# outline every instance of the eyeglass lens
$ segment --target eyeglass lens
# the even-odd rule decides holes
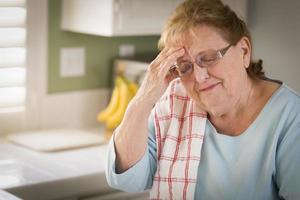
[[[228,45],[228,46],[222,49],[218,50],[208,50],[204,52],[200,53],[196,56],[195,63],[200,67],[207,68],[214,65],[218,62],[219,59],[221,59],[232,45]],[[178,60],[176,66],[177,67],[172,68],[170,72],[174,74],[173,75],[181,77],[192,73],[194,66],[193,62],[185,60]]]

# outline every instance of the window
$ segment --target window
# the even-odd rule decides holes
[[[26,0],[0,0],[0,112],[7,112],[24,110],[25,106],[26,88],[26,41]]]

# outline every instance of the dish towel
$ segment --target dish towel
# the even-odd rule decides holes
[[[200,109],[187,94],[179,78],[172,81],[164,94],[157,103],[153,109],[156,134],[157,150],[157,170],[153,179],[153,185],[150,194],[150,199],[157,200],[166,199],[170,200],[174,199],[187,200],[194,199],[195,190],[197,179],[197,175],[205,129],[207,113]]]

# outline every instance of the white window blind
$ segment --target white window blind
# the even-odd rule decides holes
[[[26,0],[0,0],[0,112],[3,112],[15,110],[23,110],[25,105],[26,87],[25,81],[26,77]]]

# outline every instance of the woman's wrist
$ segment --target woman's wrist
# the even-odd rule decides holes
[[[151,111],[155,104],[156,103],[150,100],[150,99],[145,96],[136,96],[131,100],[130,104],[132,104],[132,106],[139,108],[141,108],[146,111]]]

